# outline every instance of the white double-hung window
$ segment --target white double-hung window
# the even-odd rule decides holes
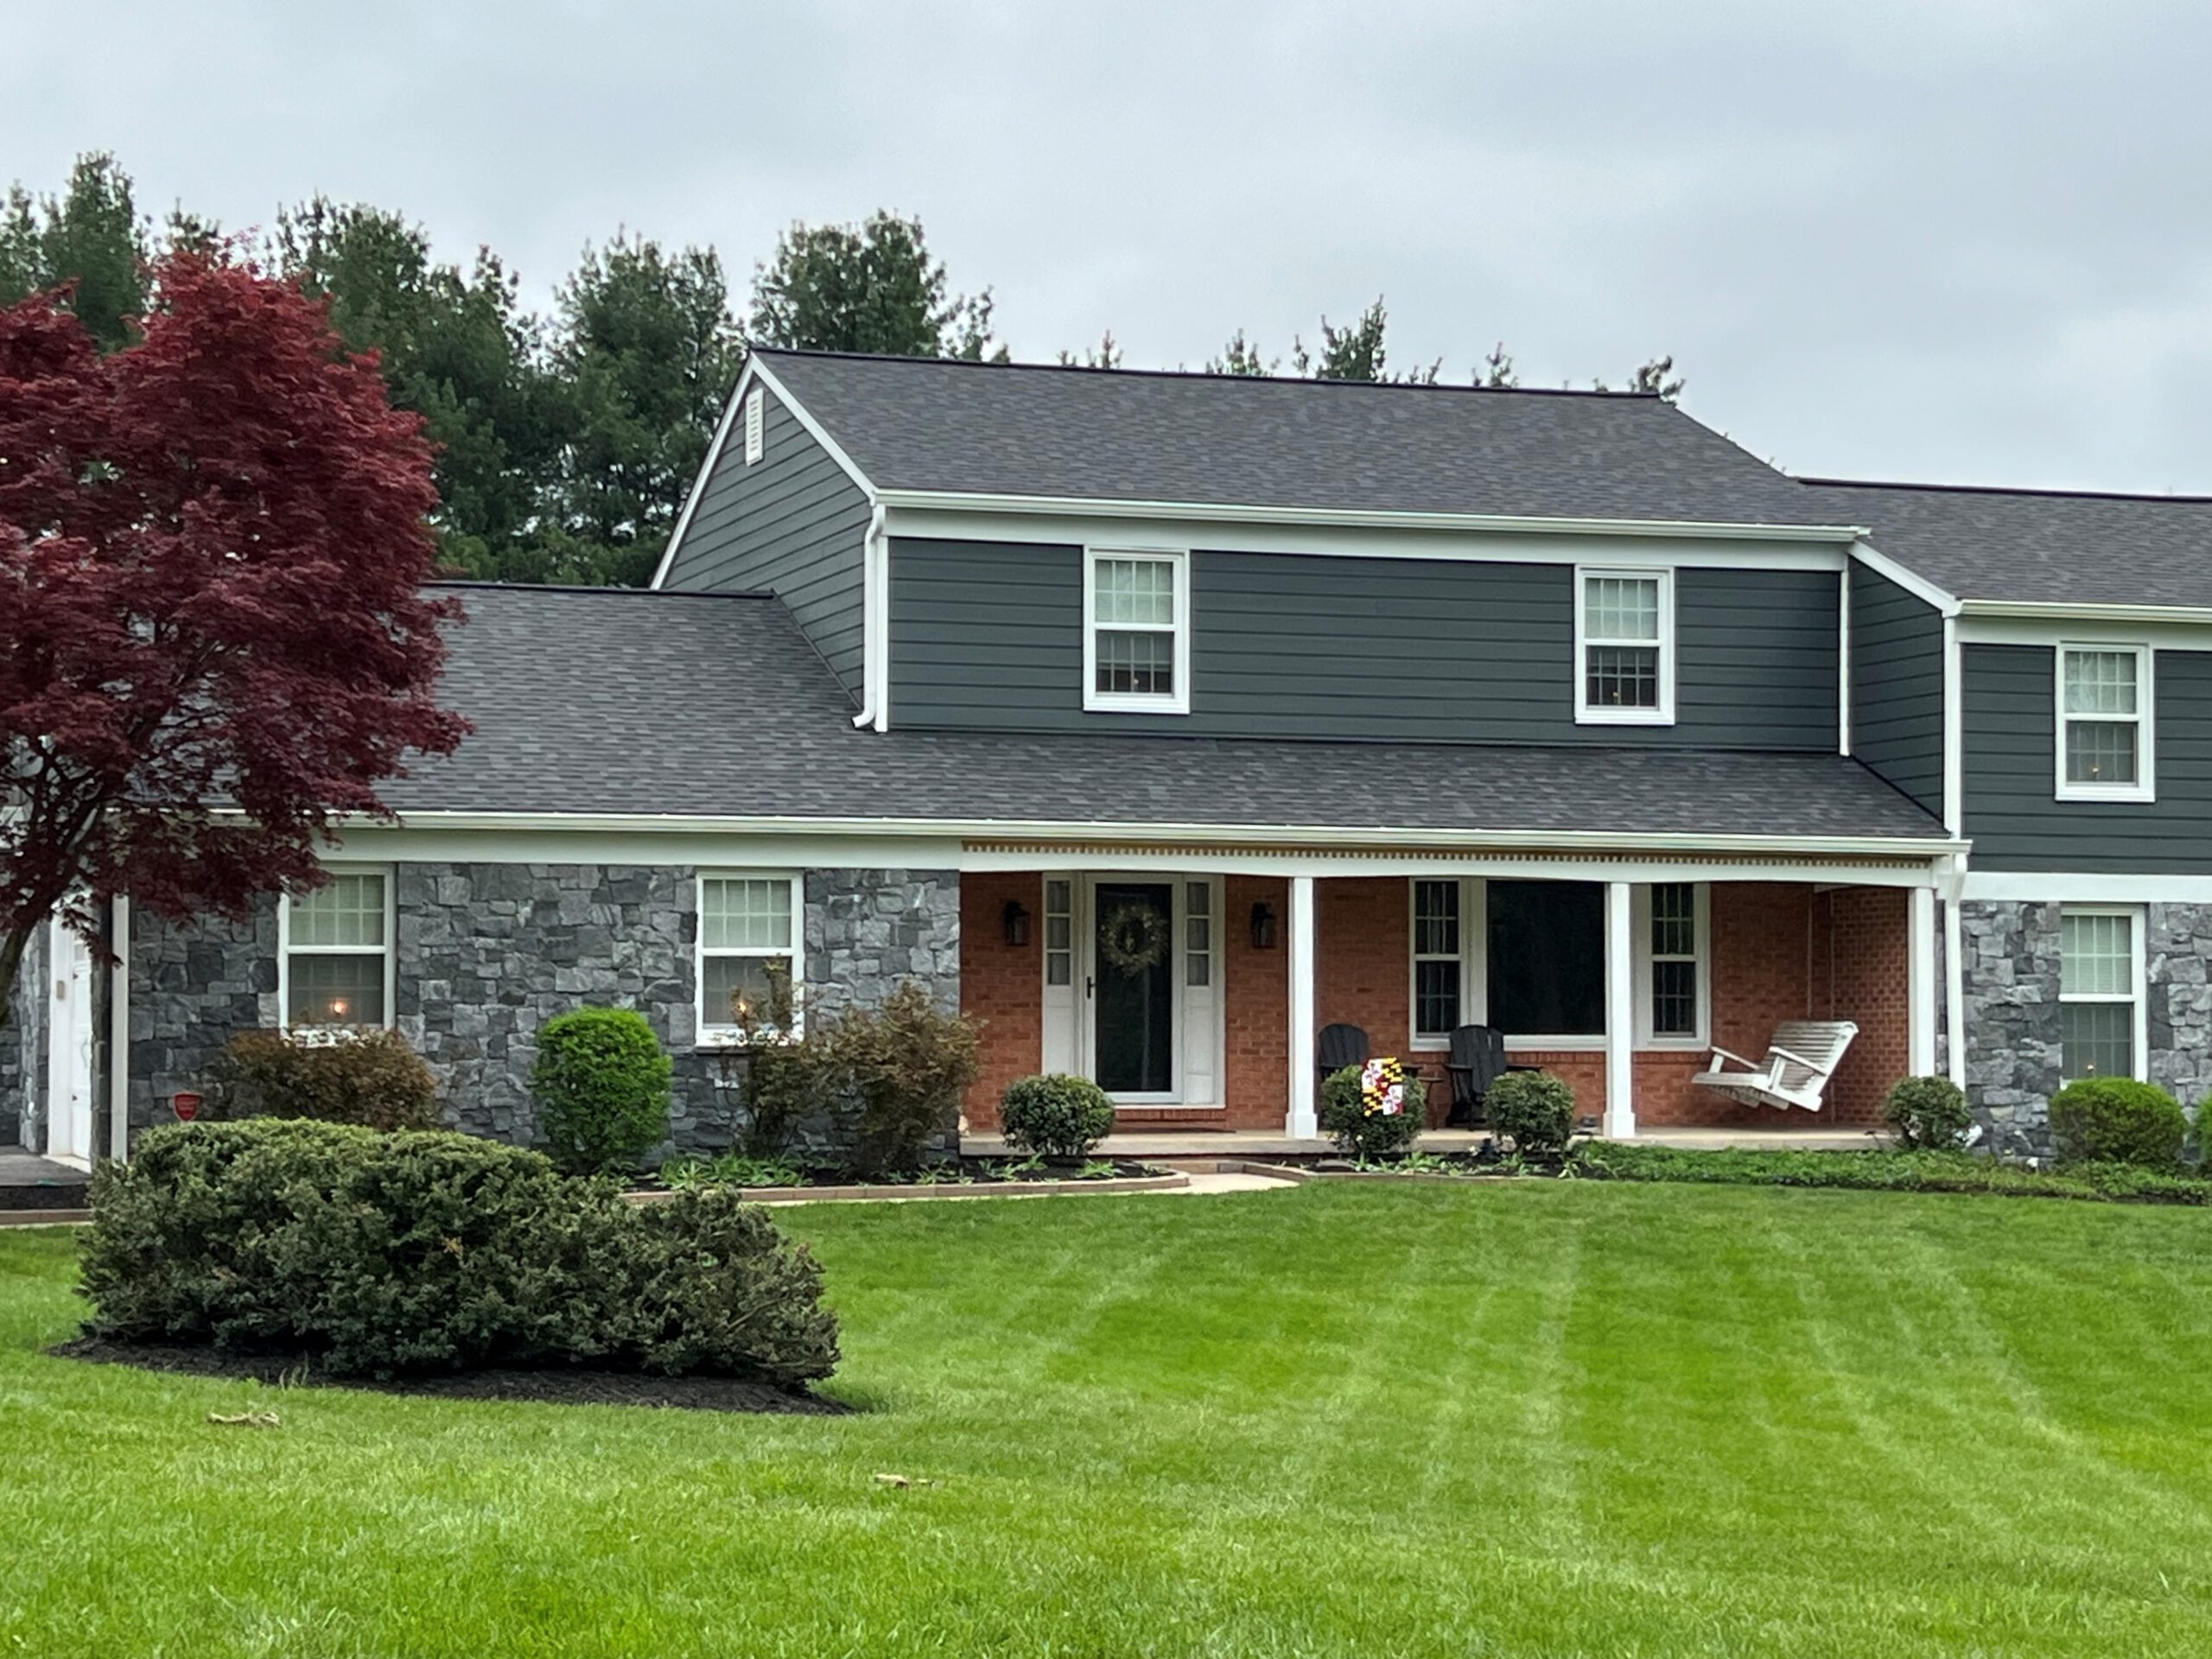
[[[287,1027],[337,1029],[386,1026],[391,1020],[392,930],[389,874],[383,870],[346,869],[334,872],[324,886],[308,893],[285,897],[280,919],[283,1007]]]
[[[1672,572],[1665,569],[1605,569],[1578,566],[1575,575],[1576,718],[1579,723],[1672,724],[1675,715]]]
[[[1189,594],[1187,552],[1088,549],[1085,558],[1084,708],[1089,710],[1182,714],[1189,713]]]
[[[2143,912],[2122,907],[2068,906],[2061,912],[2061,1028],[2063,1075],[2069,1081],[2090,1077],[2143,1077],[2145,1024]]]
[[[2153,799],[2153,739],[2152,717],[2152,653],[2147,646],[2133,645],[2060,645],[2056,652],[2056,795],[2059,799]]]
[[[779,1027],[778,979],[791,1000],[791,1026],[797,1027],[803,954],[798,947],[798,918],[803,915],[802,877],[782,874],[717,874],[700,877],[698,935],[699,1026],[702,1041],[723,1041]]]

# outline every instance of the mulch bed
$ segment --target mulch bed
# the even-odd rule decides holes
[[[316,1372],[313,1356],[244,1354],[202,1347],[118,1342],[86,1336],[48,1349],[52,1357],[130,1366],[157,1372],[449,1399],[633,1406],[709,1411],[824,1415],[846,1414],[853,1408],[808,1392],[726,1377],[702,1376],[668,1376],[581,1368],[568,1370],[496,1370],[390,1380],[332,1376]]]

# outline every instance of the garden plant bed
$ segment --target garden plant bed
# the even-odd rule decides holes
[[[957,1161],[932,1166],[920,1177],[870,1181],[855,1179],[849,1170],[817,1167],[798,1172],[800,1180],[771,1185],[743,1185],[737,1189],[747,1200],[764,1204],[1120,1193],[1177,1190],[1190,1185],[1187,1173],[1128,1160],[1040,1164],[1010,1157],[963,1157]],[[664,1186],[633,1190],[629,1195],[634,1203],[665,1202],[676,1194]]]
[[[2165,1171],[2107,1162],[2036,1167],[1971,1153],[1907,1149],[1703,1150],[1588,1141],[1561,1155],[1549,1154],[1518,1160],[1498,1154],[1491,1142],[1471,1153],[1421,1154],[1403,1167],[1333,1159],[1300,1165],[1251,1160],[1221,1166],[1291,1181],[1466,1182],[1544,1179],[1929,1192],[2193,1206],[2212,1205],[2212,1180],[2196,1169]]]
[[[195,1346],[121,1342],[82,1336],[45,1351],[54,1357],[172,1374],[255,1381],[274,1386],[359,1389],[420,1397],[574,1405],[620,1405],[721,1412],[830,1415],[847,1414],[852,1408],[817,1395],[737,1378],[698,1375],[671,1376],[586,1368],[485,1370],[381,1379],[324,1375],[315,1355],[251,1354]]]

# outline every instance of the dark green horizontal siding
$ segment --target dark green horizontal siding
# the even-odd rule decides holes
[[[1853,753],[1860,761],[1933,814],[1943,810],[1943,626],[1939,611],[1865,565],[1854,563],[1850,574],[1852,736]]]
[[[1965,832],[1974,842],[1971,857],[1976,869],[2163,874],[2212,872],[2212,652],[2160,651],[2154,669],[2155,801],[2136,803],[2056,800],[2055,652],[2051,647],[1972,645],[1963,647],[1963,740]]]
[[[1829,573],[1681,569],[1675,578],[1678,690],[1674,728],[1579,727],[1574,723],[1572,566],[1201,552],[1192,555],[1192,713],[1187,717],[1084,714],[1082,706],[1082,552],[1077,546],[899,540],[892,563],[892,716],[899,725],[1395,741],[1649,743],[1751,748],[1834,750],[1837,738],[1838,581]]]
[[[741,410],[702,493],[664,585],[669,588],[706,591],[766,590],[777,593],[849,691],[861,690],[863,652],[863,562],[869,506],[865,494],[777,398],[770,392],[764,398],[762,458],[749,467],[745,461]]]

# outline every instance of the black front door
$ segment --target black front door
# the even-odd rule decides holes
[[[1172,883],[1100,882],[1095,889],[1094,1075],[1101,1087],[1116,1096],[1170,1095],[1173,1090],[1174,951]]]

